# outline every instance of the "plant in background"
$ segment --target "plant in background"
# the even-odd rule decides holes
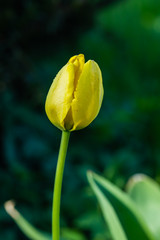
[[[36,240],[60,240],[60,207],[62,180],[65,160],[66,156],[70,133],[72,131],[81,129],[89,125],[97,115],[100,109],[103,97],[103,89],[101,72],[97,64],[91,60],[85,63],[83,54],[81,54],[71,58],[67,64],[60,70],[53,82],[48,93],[45,107],[48,118],[55,126],[62,130],[62,135],[55,179],[53,199],[52,222],[52,235],[41,232],[33,227],[14,207],[13,201],[9,201],[5,203],[5,208],[14,220],[29,239]],[[160,240],[160,189],[156,182],[144,175],[140,174],[133,176],[129,181],[126,188],[126,193],[110,182],[102,177],[88,170],[87,176],[91,187],[97,198],[105,220],[110,236],[105,239],[120,240]],[[69,237],[62,236],[62,240],[84,240],[84,236],[78,236],[73,234]]]
[[[107,180],[100,176],[94,173],[89,171],[87,174],[89,182],[94,192],[97,197],[99,203],[105,220],[111,236],[111,239],[116,240],[133,240],[137,239],[144,240],[159,240],[160,238],[160,189],[158,184],[149,177],[145,175],[141,174],[137,174],[130,178],[126,186],[126,193],[121,190],[113,184]]]

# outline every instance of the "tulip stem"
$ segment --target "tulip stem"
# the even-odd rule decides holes
[[[70,132],[66,131],[62,131],[62,135],[61,139],[60,148],[59,152],[57,165],[55,179],[53,196],[53,200],[52,215],[52,240],[59,240],[60,238],[60,209],[61,193],[62,183],[65,160],[67,152],[68,145],[70,134]]]

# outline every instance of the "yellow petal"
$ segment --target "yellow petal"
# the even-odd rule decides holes
[[[46,113],[50,121],[56,126],[62,130],[65,130],[64,124],[64,120],[70,108],[73,97],[74,87],[75,72],[75,68],[73,64],[72,63],[68,63],[61,69],[55,78],[49,90],[46,101],[45,106]]]
[[[74,99],[74,91],[76,90],[78,81],[83,69],[84,63],[85,61],[84,56],[83,54],[79,54],[79,55],[74,56],[70,58],[69,63],[72,63],[74,67],[75,72],[74,79],[74,89],[72,99]],[[70,130],[72,129],[74,124],[72,114],[72,109],[71,106],[64,120],[64,127],[66,130]]]
[[[69,63],[72,63],[74,65],[75,71],[75,83],[74,81],[75,88],[75,90],[78,82],[78,80],[82,72],[84,66],[85,60],[84,56],[83,54],[79,54],[79,55],[74,56],[69,59]]]
[[[91,60],[90,60],[86,63],[85,63],[77,85],[76,91],[74,93],[74,98],[71,105],[73,122],[74,122],[73,129],[72,127],[71,131],[80,129],[85,127],[91,123],[97,115],[100,109],[102,102],[103,96],[103,92],[102,77],[100,69],[97,63]]]

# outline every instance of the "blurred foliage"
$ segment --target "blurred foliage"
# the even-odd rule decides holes
[[[146,175],[142,174],[136,174],[131,177],[128,182],[126,188],[126,193],[120,189],[112,183],[106,179],[98,175],[91,171],[87,171],[87,175],[90,185],[96,196],[100,206],[108,229],[113,240],[133,240],[137,239],[146,240],[159,240],[160,224],[159,216],[160,210],[160,186],[151,178]]]
[[[139,172],[146,173],[160,182],[160,69],[160,2],[156,0],[132,0],[126,1],[80,0],[70,1],[54,0],[38,1],[28,0],[18,1],[6,0],[1,4],[0,25],[0,52],[1,64],[0,68],[1,124],[1,151],[0,186],[0,238],[8,240],[26,239],[20,232],[4,211],[3,204],[6,200],[15,199],[18,207],[25,217],[36,226],[46,231],[51,231],[51,205],[53,184],[61,132],[51,125],[45,114],[44,109],[45,98],[53,78],[61,67],[75,54],[84,53],[87,60],[92,59],[99,63],[103,75],[105,95],[101,111],[97,119],[87,129],[72,133],[65,170],[62,195],[61,224],[65,232],[77,231],[84,235],[87,239],[102,240],[110,239],[103,220],[100,214],[100,210],[86,179],[86,170],[91,169],[102,174],[118,186],[123,188],[126,181],[132,174]]]

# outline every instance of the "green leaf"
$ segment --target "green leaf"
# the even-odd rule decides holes
[[[108,200],[101,191],[97,185],[94,180],[93,175],[91,172],[87,172],[89,173],[87,174],[89,182],[93,190],[96,195],[100,205],[104,217],[111,234],[113,240],[119,240],[119,239],[123,240],[127,240],[126,236],[124,232],[121,224],[112,206]]]
[[[145,220],[148,227],[153,234],[156,240],[160,240],[160,188],[158,184],[150,178],[142,174],[135,174],[129,181],[127,185],[127,191],[130,196],[136,204],[137,207],[143,216]]]
[[[108,204],[104,199],[104,195],[105,193],[105,198],[111,204],[115,211],[124,230],[128,239],[131,240],[139,239],[144,240],[154,240],[154,238],[141,214],[136,206],[126,193],[122,192],[121,190],[105,179],[98,175],[90,172],[89,175],[89,180],[92,187],[93,189],[93,182],[94,184],[94,193],[96,189],[96,194],[102,209],[103,215],[107,218],[105,219],[108,225],[109,224],[114,224],[111,219],[107,215],[109,205]],[[102,200],[100,200],[100,196],[103,196],[103,206],[102,204]],[[123,239],[121,238],[119,237],[119,239]]]
[[[15,205],[13,201],[7,201],[5,204],[5,209],[7,212],[12,218],[21,230],[29,239],[34,240],[50,240],[52,239],[50,234],[42,232],[33,227],[14,207],[14,205]]]
[[[86,240],[86,238],[79,232],[78,231],[66,228],[65,229],[63,228],[61,232],[62,238],[62,239],[69,240]]]

